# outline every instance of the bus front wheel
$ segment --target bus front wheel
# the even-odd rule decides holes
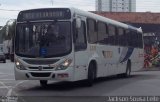
[[[46,87],[47,85],[47,80],[40,80],[40,84],[42,87]]]
[[[95,67],[96,67],[92,62],[89,66],[88,71],[88,77],[86,81],[86,85],[90,87],[93,86],[94,79],[96,78],[96,71]]]

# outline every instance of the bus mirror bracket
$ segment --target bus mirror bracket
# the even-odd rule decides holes
[[[81,27],[81,19],[80,18],[76,18],[76,28],[80,29],[79,28]]]

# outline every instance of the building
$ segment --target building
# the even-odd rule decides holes
[[[136,0],[96,0],[96,11],[100,11],[115,12],[136,12]]]

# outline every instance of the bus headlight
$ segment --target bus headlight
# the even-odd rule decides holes
[[[20,70],[26,70],[24,66],[18,61],[15,61],[16,68]]]
[[[68,59],[63,62],[58,66],[57,66],[56,70],[64,70],[68,68],[68,67],[72,62],[72,60],[70,59]]]

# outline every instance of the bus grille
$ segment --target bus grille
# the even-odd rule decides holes
[[[37,60],[33,59],[25,59],[23,60],[29,64],[38,65],[46,65],[56,63],[58,61],[60,60],[58,59],[49,59],[43,60],[39,60],[35,59]]]
[[[38,70],[40,68],[38,67],[29,67],[29,69]],[[54,67],[44,67],[42,68],[47,70],[48,69],[54,69]]]
[[[49,77],[51,73],[33,73],[32,71],[31,75],[34,77]]]

